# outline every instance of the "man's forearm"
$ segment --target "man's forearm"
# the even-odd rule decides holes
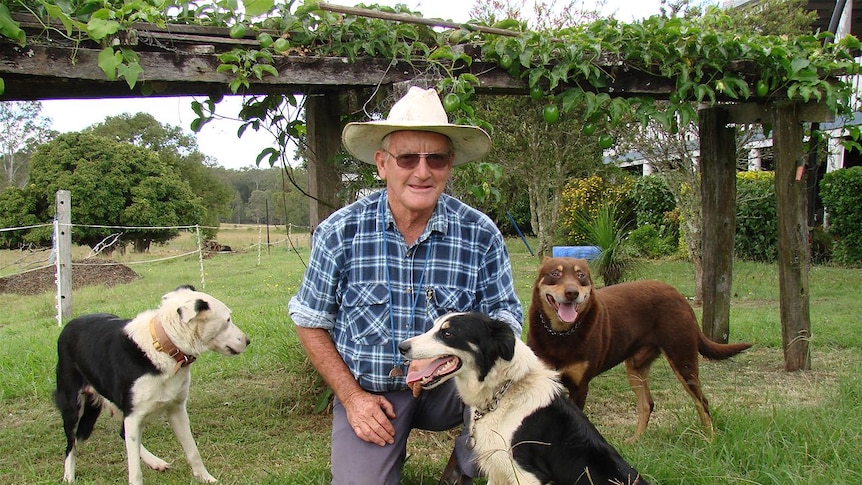
[[[312,364],[330,387],[338,398],[343,402],[353,393],[363,391],[338,352],[328,332],[323,329],[296,326],[297,335]]]

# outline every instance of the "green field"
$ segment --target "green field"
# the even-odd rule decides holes
[[[812,371],[793,373],[783,372],[776,265],[741,263],[735,265],[731,317],[731,341],[753,341],[754,348],[729,361],[701,363],[703,389],[709,399],[717,431],[712,440],[703,435],[693,404],[662,359],[653,368],[651,384],[657,408],[645,435],[633,445],[623,441],[635,431],[635,398],[620,367],[593,380],[586,412],[609,441],[654,484],[845,484],[862,482],[862,327],[859,323],[862,274],[860,270],[818,266],[811,269]],[[289,297],[297,291],[309,253],[307,236],[270,233],[271,246],[258,246],[268,235],[256,227],[229,227],[219,232],[219,241],[235,250],[199,260],[198,254],[162,259],[195,250],[196,242],[188,235],[147,255],[115,254],[111,258],[130,265],[141,277],[128,285],[75,287],[72,313],[110,312],[126,316],[156,306],[161,295],[180,284],[193,284],[232,306],[235,321],[250,337],[253,343],[244,354],[232,358],[206,353],[194,364],[189,411],[194,433],[209,471],[223,483],[328,484],[329,409],[317,409],[326,390],[305,358],[285,309]],[[0,476],[2,484],[58,483],[62,477],[64,441],[60,418],[52,403],[58,329],[53,291],[31,296],[0,294]],[[117,434],[121,421],[103,416],[92,438],[78,448],[78,484],[126,483],[125,450]],[[411,439],[403,477],[405,485],[436,484],[451,448],[451,434],[416,432]],[[167,484],[194,483],[179,446],[163,419],[155,419],[143,433],[146,447],[174,465],[167,473],[144,470],[145,482]],[[637,276],[665,280],[690,297],[694,292],[691,264],[680,261],[643,261]],[[527,306],[537,263],[519,239],[509,240],[519,297]],[[12,274],[24,255],[19,252],[1,252],[2,274]]]

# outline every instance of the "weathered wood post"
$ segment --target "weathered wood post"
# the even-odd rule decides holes
[[[730,304],[734,250],[736,207],[736,150],[734,129],[729,124],[728,111],[722,107],[701,109],[699,113],[700,153],[702,212],[703,301],[702,324],[704,333],[713,341],[727,343],[729,339]]]
[[[774,122],[775,184],[776,202],[778,209],[778,232],[780,311],[785,367],[785,371],[809,370],[811,366],[809,344],[811,335],[810,312],[810,292],[808,275],[810,264],[810,251],[807,204],[802,124],[796,103],[783,103],[775,106],[773,117]]]
[[[54,245],[57,289],[57,312],[58,326],[62,326],[64,320],[70,317],[72,313],[72,276],[71,253],[71,201],[70,192],[66,190],[58,190],[55,195]]]
[[[305,103],[308,146],[308,191],[314,198],[309,201],[310,205],[309,221],[313,229],[340,206],[336,196],[341,186],[341,181],[334,160],[341,147],[341,131],[343,126],[338,92],[309,95]]]

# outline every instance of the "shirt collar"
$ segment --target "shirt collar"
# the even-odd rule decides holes
[[[421,241],[426,240],[432,232],[437,232],[445,236],[448,232],[448,227],[449,223],[446,216],[448,210],[444,200],[449,197],[447,194],[442,194],[438,200],[433,213],[427,224],[425,229],[419,239]],[[394,220],[388,204],[387,192],[383,189],[379,204],[385,204],[385,216],[384,228],[388,228],[394,225]],[[378,205],[378,214],[380,209]]]

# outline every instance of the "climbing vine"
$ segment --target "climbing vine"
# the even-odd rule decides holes
[[[838,116],[851,113],[852,85],[838,76],[859,74],[861,68],[854,58],[862,44],[852,35],[831,43],[828,33],[793,36],[764,36],[736,29],[726,14],[714,6],[695,18],[655,16],[629,24],[606,18],[554,31],[529,31],[524,23],[509,19],[489,25],[478,20],[460,28],[443,30],[424,25],[334,13],[315,1],[275,3],[271,0],[64,0],[9,0],[8,6],[0,4],[0,36],[22,46],[42,39],[29,39],[9,11],[29,12],[44,22],[45,35],[58,35],[77,44],[85,42],[101,45],[99,64],[108,79],[122,78],[133,88],[142,74],[135,53],[124,40],[134,34],[133,22],[193,24],[229,27],[230,37],[257,39],[252,48],[243,43],[219,55],[219,71],[231,73],[230,91],[241,95],[254,79],[277,75],[276,59],[285,55],[341,56],[353,61],[364,56],[414,64],[419,72],[434,71],[438,77],[436,85],[454,119],[490,128],[473,110],[479,78],[454,68],[476,62],[494,63],[525,82],[549,124],[576,111],[588,125],[616,124],[632,113],[642,124],[653,119],[669,130],[686,124],[697,115],[693,102],[712,105],[726,100],[772,102],[784,100],[821,102]],[[297,118],[285,122],[283,102],[296,107],[295,98],[251,97],[240,115],[248,128],[283,123],[282,136],[297,138],[304,134],[303,122]],[[676,83],[667,103],[647,96],[625,97],[605,92],[617,77],[639,72]],[[197,131],[214,116],[217,99],[195,104]],[[421,16],[402,5],[395,8],[359,5],[368,9]],[[483,32],[481,26],[507,30],[506,34]],[[279,152],[273,150],[267,154],[271,164]],[[849,143],[858,147],[858,129]]]

